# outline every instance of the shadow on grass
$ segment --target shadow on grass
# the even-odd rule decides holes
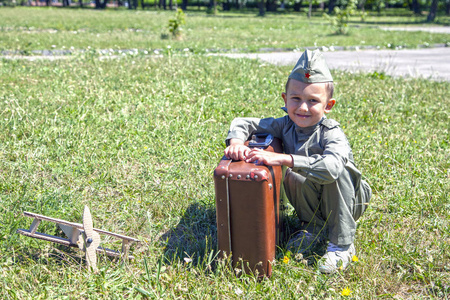
[[[177,261],[189,257],[192,261],[193,265],[197,264],[202,260],[204,256],[211,252],[217,250],[217,239],[216,218],[215,207],[207,204],[199,203],[192,203],[186,210],[178,225],[164,234],[160,240],[166,244],[164,255],[171,261]]]
[[[217,249],[217,239],[216,216],[215,207],[207,204],[199,203],[194,203],[188,207],[176,227],[170,230],[161,236],[160,240],[166,244],[164,251],[164,256],[171,262],[183,261],[184,257],[192,259],[192,264],[197,265],[201,263],[204,258],[212,252],[216,253]],[[279,257],[285,250],[290,237],[294,236],[302,227],[295,213],[286,215],[282,231],[283,229],[277,252]],[[318,256],[322,256],[325,252],[326,248],[322,243],[310,248],[304,257],[308,262],[308,264],[314,264]]]
[[[302,230],[306,230],[311,233],[319,234],[323,237],[326,236],[326,232],[323,228],[319,227],[315,227],[312,225],[305,224],[301,224],[295,212],[287,214],[284,218],[283,229],[283,233],[277,253],[277,258],[280,259],[284,254],[287,250],[294,251],[296,250],[292,249],[288,249],[288,244],[291,239],[295,239],[297,234]],[[302,259],[306,260],[307,265],[311,266],[316,264],[317,262],[326,252],[327,245],[326,240],[321,241],[313,243],[310,247],[306,244],[296,245],[300,248],[306,248],[306,251],[302,252]],[[293,256],[296,256],[296,253],[292,253]]]

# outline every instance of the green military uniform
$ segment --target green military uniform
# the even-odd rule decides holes
[[[351,149],[347,139],[338,122],[324,117],[316,124],[310,127],[300,127],[291,120],[289,116],[279,118],[268,118],[264,119],[250,118],[237,118],[232,122],[227,140],[235,138],[245,141],[253,134],[260,132],[269,133],[283,141],[285,153],[291,155],[293,159],[293,167],[287,169],[284,182],[285,190],[301,221],[328,229],[329,241],[336,245],[348,245],[353,243],[356,227],[356,221],[363,213],[371,197],[371,190],[368,184],[361,179],[361,173],[355,166]],[[334,81],[320,51],[314,51],[306,50],[302,55],[288,78],[310,84]]]
[[[345,245],[353,243],[356,227],[356,221],[363,213],[371,197],[371,190],[368,184],[361,179],[361,173],[355,166],[351,149],[346,137],[336,121],[324,117],[316,126],[303,128],[296,125],[289,117],[285,116],[281,118],[268,118],[264,119],[250,118],[237,118],[232,122],[227,139],[237,138],[246,141],[252,134],[260,132],[269,133],[283,141],[285,154],[291,154],[294,164],[293,168],[288,168],[285,177],[284,184],[286,193],[300,220],[304,222],[328,229],[328,236],[330,241],[339,245]]]

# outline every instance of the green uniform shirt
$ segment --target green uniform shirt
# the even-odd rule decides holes
[[[254,133],[268,133],[282,140],[285,153],[291,155],[293,159],[293,167],[286,172],[284,183],[286,194],[295,209],[300,220],[320,227],[326,225],[329,240],[338,245],[347,245],[353,242],[356,229],[356,221],[364,212],[371,197],[371,190],[369,186],[361,177],[361,173],[355,166],[351,149],[348,141],[338,122],[324,117],[318,124],[305,128],[298,127],[289,117],[289,116],[278,118],[238,118],[233,120],[227,138],[227,144],[230,139],[235,138],[245,141]]]
[[[279,118],[267,118],[263,119],[253,118],[237,118],[233,120],[227,137],[227,141],[232,138],[236,138],[246,141],[252,134],[262,132],[269,133],[283,141],[285,154],[292,154],[294,166],[292,170],[299,173],[314,182],[321,184],[327,184],[335,181],[346,168],[354,175],[357,175],[353,179],[355,185],[359,183],[361,176],[360,172],[355,168],[352,152],[348,140],[336,121],[325,117],[315,126],[304,128],[298,126],[287,116]]]

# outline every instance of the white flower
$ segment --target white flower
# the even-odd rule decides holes
[[[188,257],[185,257],[184,260],[187,265],[189,263],[192,262],[192,259]]]
[[[167,49],[171,49],[171,46],[169,45],[168,44]]]
[[[236,288],[235,291],[236,294],[239,295],[243,294],[243,292],[240,288]]]

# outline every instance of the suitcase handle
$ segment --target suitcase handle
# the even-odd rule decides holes
[[[269,146],[273,141],[274,138],[273,135],[265,133],[258,133],[253,135],[251,141],[249,141],[249,147],[260,147],[265,148]]]

